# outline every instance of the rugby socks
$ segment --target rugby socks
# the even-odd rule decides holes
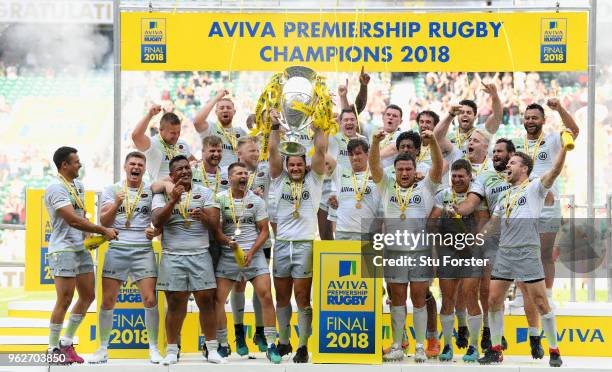
[[[477,315],[468,315],[467,320],[468,328],[470,336],[470,345],[478,348],[478,343],[482,324],[483,320],[483,314],[479,314]]]
[[[219,345],[219,341],[217,340],[209,340],[205,341],[206,348],[210,351],[208,352],[214,351],[218,351]]]
[[[492,345],[495,346],[501,345],[502,335],[503,337],[503,326],[504,322],[503,315],[503,309],[498,311],[489,311],[489,318],[491,334]]]
[[[454,328],[454,314],[440,314],[440,320],[443,334],[444,338],[444,345],[452,345],[452,341]]]
[[[467,327],[467,310],[463,309],[465,310],[456,310],[455,313],[457,318],[458,326],[459,327]]]
[[[217,342],[222,346],[228,346],[228,342],[227,340],[228,336],[228,332],[227,328],[222,328],[224,329],[217,329],[216,334]],[[208,346],[208,342],[206,342],[207,347]]]
[[[178,345],[179,344],[168,344],[166,350],[166,354],[173,354],[178,355],[179,350]]]
[[[482,316],[483,322],[483,327],[489,328],[489,323],[488,312],[483,312]]]
[[[109,340],[113,325],[113,309],[108,310],[100,309],[99,316],[99,326],[100,348],[108,349]]]
[[[416,343],[421,345],[425,342],[425,338],[427,323],[427,311],[426,306],[419,308],[413,307],[413,322],[415,331],[415,335]]]
[[[536,327],[529,327],[529,336],[539,336],[540,334],[539,329]]]
[[[63,324],[50,323],[49,328],[50,331],[49,336],[49,343],[48,348],[49,350],[53,350],[55,348],[59,348],[59,341],[60,335],[62,328]]]
[[[262,327],[264,326],[263,322],[263,318],[261,304],[258,297],[254,291],[253,293],[252,303],[255,319],[255,323],[256,327]]]
[[[276,334],[277,332],[275,327],[264,327],[264,333],[266,341],[269,347],[270,346],[274,345],[276,338]]]
[[[549,313],[541,315],[542,328],[547,339],[550,348],[555,349],[557,348],[556,320],[554,312],[550,311]]]
[[[83,319],[84,319],[84,315],[80,314],[76,314],[72,313],[71,315],[62,340],[64,345],[72,345],[74,336]]]
[[[244,313],[245,301],[245,296],[244,292],[239,292],[232,290],[230,297],[230,302],[233,314],[234,324],[243,324]]]
[[[279,342],[282,344],[289,344],[290,334],[291,334],[290,323],[292,312],[292,308],[290,302],[287,306],[283,307],[278,307],[276,312],[279,329]]]
[[[308,342],[308,338],[309,338],[312,332],[312,307],[308,306],[298,310],[298,319],[299,341],[299,347],[306,346]]]
[[[405,326],[406,312],[406,306],[390,306],[391,320],[392,332],[393,344],[393,348],[397,349],[401,349],[401,346],[403,338],[403,334]]]
[[[147,330],[149,342],[149,346],[157,346],[158,342],[158,335],[159,319],[158,306],[156,305],[149,308],[145,307],[145,325]]]

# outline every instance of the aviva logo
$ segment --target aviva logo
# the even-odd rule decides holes
[[[342,277],[352,275],[356,275],[356,270],[357,262],[355,261],[345,261],[341,260],[343,261],[339,261],[339,267],[338,272],[339,277]]]
[[[604,343],[604,338],[601,329],[597,328],[588,328],[584,329],[576,328],[562,328],[557,331],[557,341],[561,342],[565,341],[572,342],[591,343],[595,342]],[[516,337],[517,343],[527,342],[529,337],[528,328],[516,328]],[[540,337],[545,338],[544,332],[542,330]]]

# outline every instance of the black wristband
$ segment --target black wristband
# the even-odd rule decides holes
[[[280,124],[273,124],[271,127],[272,130],[279,130],[280,128]]]

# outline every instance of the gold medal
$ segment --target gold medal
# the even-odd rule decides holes
[[[395,195],[400,212],[401,212],[400,217],[401,220],[405,220],[406,216],[405,212],[408,208],[412,195],[414,188],[414,184],[407,189],[403,196],[400,189],[401,187],[396,181],[395,188]]]
[[[355,175],[354,171],[351,175],[351,181],[352,185],[355,195],[356,203],[355,207],[358,209],[361,209],[361,203],[360,203],[367,188],[367,184],[369,179],[370,173],[368,168],[364,175],[362,180],[361,185],[358,185],[356,173]]]
[[[233,222],[236,227],[235,229],[234,236],[238,236],[241,234],[240,223],[240,217],[244,215],[245,211],[244,206],[244,199],[247,197],[248,189],[246,190],[244,196],[240,201],[241,209],[241,213],[239,217],[237,213],[236,209],[234,197],[230,187],[229,194],[229,204],[231,216]]]
[[[296,219],[300,217],[298,216],[300,216],[298,211],[294,211],[292,214],[293,218],[297,218]]]
[[[192,190],[193,189],[190,189],[183,200],[179,202],[178,206],[179,214],[183,217],[184,221],[184,226],[185,228],[189,228],[191,227],[191,223],[189,220],[189,208],[191,200]]]
[[[125,227],[130,229],[131,224],[130,220],[131,220],[137,208],[137,206],[141,198],[143,191],[143,183],[140,184],[136,195],[132,201],[130,201],[130,195],[128,186],[126,180],[123,186],[123,190],[125,197],[123,203],[125,211],[126,219]]]

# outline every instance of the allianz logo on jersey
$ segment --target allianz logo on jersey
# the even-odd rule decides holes
[[[347,192],[351,193],[354,192],[354,188],[350,186],[343,186],[340,191],[341,193],[343,192]],[[367,186],[364,192],[364,194],[370,194],[372,191],[371,187],[369,186]]]
[[[420,195],[415,195],[411,197],[409,204],[420,204],[422,200]],[[397,203],[397,199],[395,195],[390,198],[390,202]]]
[[[494,194],[502,192],[510,188],[510,185],[501,185],[503,186],[498,186],[494,188],[491,189],[491,193]]]
[[[561,328],[557,330],[557,341],[560,342],[566,341],[567,342],[594,343],[592,342],[604,343],[604,337],[601,329],[597,328]],[[528,328],[516,328],[516,337],[517,343],[527,342],[529,337]],[[540,336],[541,338],[545,338],[543,331]]]
[[[282,200],[286,200],[290,202],[294,202],[295,201],[293,196],[289,194],[283,193],[282,192],[281,198]],[[303,191],[302,194],[301,200],[303,200],[304,201],[309,199],[310,198],[310,194],[309,191]]]

